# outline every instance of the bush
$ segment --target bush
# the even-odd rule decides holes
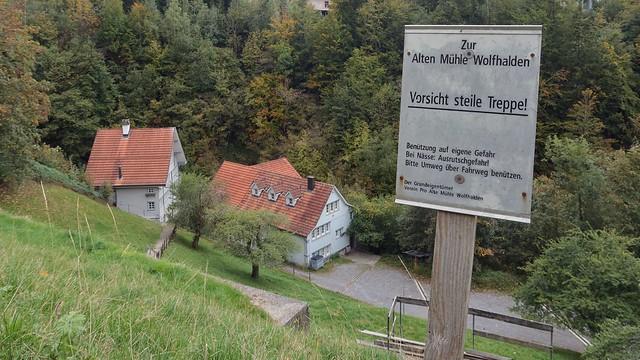
[[[560,322],[577,330],[593,334],[598,333],[606,320],[618,320],[623,324],[636,325],[640,323],[640,261],[629,250],[634,241],[610,231],[574,231],[568,235],[552,242],[543,254],[525,269],[530,276],[516,294],[516,300],[520,309],[529,315],[553,322]]]
[[[66,158],[62,150],[58,147],[51,147],[45,143],[37,147],[34,156],[34,160],[51,168],[57,169],[57,170],[74,178],[78,179],[82,177],[82,171]]]
[[[111,184],[107,182],[106,182],[100,187],[99,192],[100,196],[104,201],[109,202],[110,202],[111,197],[113,194],[113,188]]]
[[[635,360],[640,359],[640,327],[634,326],[624,326],[616,322],[608,322],[600,333],[596,337],[591,347],[589,347],[584,355],[585,360]]]
[[[74,191],[97,198],[102,196],[95,191],[86,183],[72,177],[56,169],[35,161],[30,161],[31,167],[33,171],[35,180],[46,182],[56,183]]]

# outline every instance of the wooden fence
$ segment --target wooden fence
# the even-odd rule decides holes
[[[176,225],[172,224],[168,224],[163,227],[160,238],[153,246],[147,249],[147,255],[155,259],[159,259],[162,255],[175,235],[176,229]]]

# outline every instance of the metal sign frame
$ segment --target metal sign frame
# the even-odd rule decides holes
[[[461,25],[406,25],[405,29],[400,126],[398,149],[396,188],[396,203],[458,213],[530,223],[531,202],[541,49],[542,26],[538,25]],[[445,170],[447,162],[440,162],[424,154],[425,144],[437,156],[439,147],[446,148],[445,158],[466,157],[466,163],[451,163],[456,170]],[[464,155],[447,152],[464,148]],[[476,156],[474,151],[487,149],[484,155]],[[409,157],[409,152],[423,157],[419,159]],[[439,195],[443,188],[452,195]],[[425,169],[423,162],[432,167]],[[462,173],[460,169],[474,172]]]

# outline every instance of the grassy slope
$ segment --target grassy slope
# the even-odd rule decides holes
[[[386,310],[370,306],[341,295],[316,287],[312,284],[280,271],[264,269],[261,273],[261,278],[255,281],[248,276],[249,266],[246,262],[226,254],[209,241],[203,241],[200,249],[196,251],[190,249],[188,235],[180,231],[176,243],[170,247],[164,259],[171,262],[184,264],[188,268],[199,270],[306,301],[311,305],[312,329],[310,334],[319,334],[330,332],[332,336],[322,337],[321,343],[328,349],[328,343],[338,341],[346,352],[353,348],[344,344],[352,344],[358,330],[365,329],[384,332],[386,328]],[[155,240],[160,231],[157,225],[140,218],[114,210],[121,236],[115,234],[113,222],[106,206],[80,196],[79,207],[82,220],[85,212],[94,233],[104,237],[107,242],[130,248],[126,253],[138,253]],[[56,186],[46,186],[50,209],[53,210],[52,221],[57,227],[77,229],[76,212],[76,201],[79,197],[74,193]],[[17,214],[29,215],[41,221],[47,221],[47,214],[44,209],[40,188],[32,185],[23,189],[21,198],[11,197],[0,201],[1,206]],[[512,357],[516,359],[546,359],[549,355],[544,352],[476,337],[476,345],[481,350]],[[422,320],[410,318],[404,322],[405,336],[419,340],[423,338],[426,325]],[[558,359],[576,359],[577,356],[570,354],[559,354]],[[152,296],[140,292],[139,297]],[[309,339],[318,346],[319,341]],[[364,354],[358,354],[362,358],[369,356]]]
[[[218,359],[326,359],[387,358],[384,354],[357,347],[350,338],[343,338],[317,327],[302,337],[296,330],[274,326],[266,315],[252,306],[246,298],[232,289],[183,266],[149,259],[139,251],[103,239],[94,232],[90,237],[87,231],[70,235],[68,231],[0,211],[0,345],[0,358],[42,359],[47,358],[144,358],[179,359],[211,358]]]

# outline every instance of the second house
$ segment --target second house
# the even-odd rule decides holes
[[[288,219],[287,223],[281,226],[281,230],[291,232],[295,237],[299,250],[291,253],[288,258],[290,262],[303,266],[312,265],[337,253],[346,253],[351,249],[350,239],[347,230],[352,220],[352,208],[334,185],[317,181],[312,177],[303,178],[285,157],[275,160],[251,166],[225,161],[217,172],[214,181],[225,193],[229,204],[241,210],[264,210],[283,215]]]

